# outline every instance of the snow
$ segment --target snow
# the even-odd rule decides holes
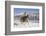
[[[13,26],[15,26],[15,28],[26,28],[37,27],[39,26],[39,23],[34,23],[30,20],[28,20],[28,22],[21,23],[20,20],[15,20],[14,23],[18,24]]]

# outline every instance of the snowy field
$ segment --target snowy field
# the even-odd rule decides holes
[[[20,20],[15,20],[14,23],[14,27],[17,28],[28,28],[35,27],[39,27],[39,24],[37,20],[36,19],[36,24],[34,21],[30,20],[28,20],[28,22],[21,23]]]

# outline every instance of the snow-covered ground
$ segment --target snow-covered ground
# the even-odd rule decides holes
[[[14,23],[14,27],[17,28],[26,28],[30,27],[28,28],[34,27],[38,27],[39,25],[40,24],[36,22],[36,23],[30,20],[28,20],[28,22],[21,23],[20,20],[15,20]]]

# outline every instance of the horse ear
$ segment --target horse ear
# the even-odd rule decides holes
[[[27,14],[27,16],[28,16],[28,15]]]

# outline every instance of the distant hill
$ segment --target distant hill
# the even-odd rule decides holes
[[[25,13],[29,15],[29,20],[34,20],[35,17],[35,20],[39,20],[39,13]],[[24,16],[24,13],[18,13],[20,14],[15,14],[17,15],[13,17],[16,19],[20,19],[23,14]]]

